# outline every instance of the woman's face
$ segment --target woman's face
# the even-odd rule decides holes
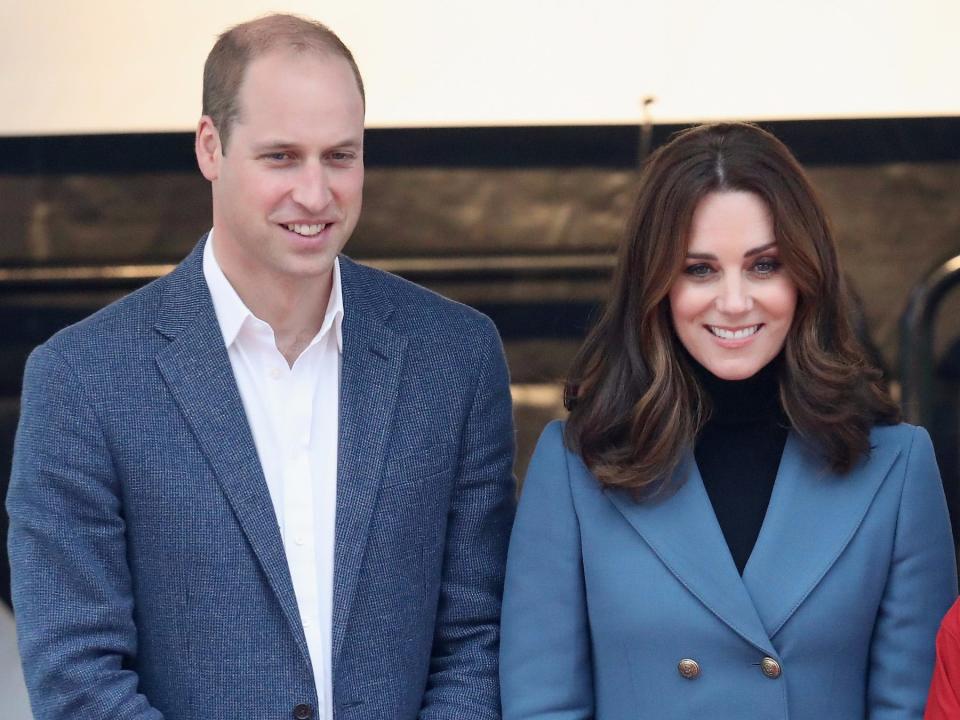
[[[795,313],[797,292],[794,284],[780,262],[769,211],[763,200],[751,192],[712,192],[702,199],[695,210],[683,269],[671,288],[669,298],[672,321],[677,335],[688,352],[713,375],[725,380],[741,380],[751,377],[772,360],[782,349]]]

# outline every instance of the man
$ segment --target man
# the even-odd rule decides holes
[[[499,717],[496,657],[504,553],[512,516],[512,425],[507,374],[500,342],[488,318],[406,282],[338,256],[359,219],[363,173],[363,90],[354,60],[336,36],[318,23],[276,14],[238,26],[221,36],[209,56],[204,71],[204,112],[195,135],[198,164],[213,188],[213,229],[174,272],[50,339],[28,361],[8,506],[15,609],[25,673],[37,719],[470,718]]]

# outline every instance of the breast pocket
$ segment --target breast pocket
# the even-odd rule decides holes
[[[382,487],[387,488],[406,486],[423,486],[427,481],[445,473],[453,471],[456,458],[451,451],[451,446],[446,442],[404,451],[401,455],[388,458],[384,471]]]

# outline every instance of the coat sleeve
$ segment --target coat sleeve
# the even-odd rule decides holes
[[[483,350],[478,381],[462,434],[461,459],[454,481],[453,493],[447,519],[443,571],[429,677],[420,716],[421,720],[452,720],[462,718],[493,720],[500,718],[500,699],[497,667],[500,632],[500,615],[507,544],[515,510],[515,484],[513,475],[514,437],[509,378],[502,345],[493,324],[487,319],[480,334]]]
[[[42,346],[32,353],[26,367],[7,508],[10,519],[9,543],[13,599],[24,674],[36,720],[160,720],[162,716],[138,690],[138,676],[130,668],[138,650],[130,574],[126,559],[125,526],[119,485],[103,429],[80,381],[64,358],[48,346]]]
[[[921,428],[914,428],[908,453],[889,573],[875,623],[871,644],[867,694],[869,720],[903,720],[907,718],[921,719],[934,665],[935,638],[940,621],[956,597],[957,587],[956,569],[951,530],[941,482],[929,435]]]
[[[591,655],[579,527],[571,493],[561,424],[556,422],[547,426],[541,437],[527,473],[509,549],[503,613],[500,673],[504,720],[576,720],[592,717],[594,712]]]

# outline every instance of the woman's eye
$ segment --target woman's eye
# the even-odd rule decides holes
[[[689,275],[695,278],[704,278],[708,276],[712,273],[712,269],[709,265],[702,263],[691,265],[686,267],[684,272]]]
[[[760,258],[753,264],[753,271],[760,275],[769,275],[775,273],[780,268],[781,264],[776,258]]]

